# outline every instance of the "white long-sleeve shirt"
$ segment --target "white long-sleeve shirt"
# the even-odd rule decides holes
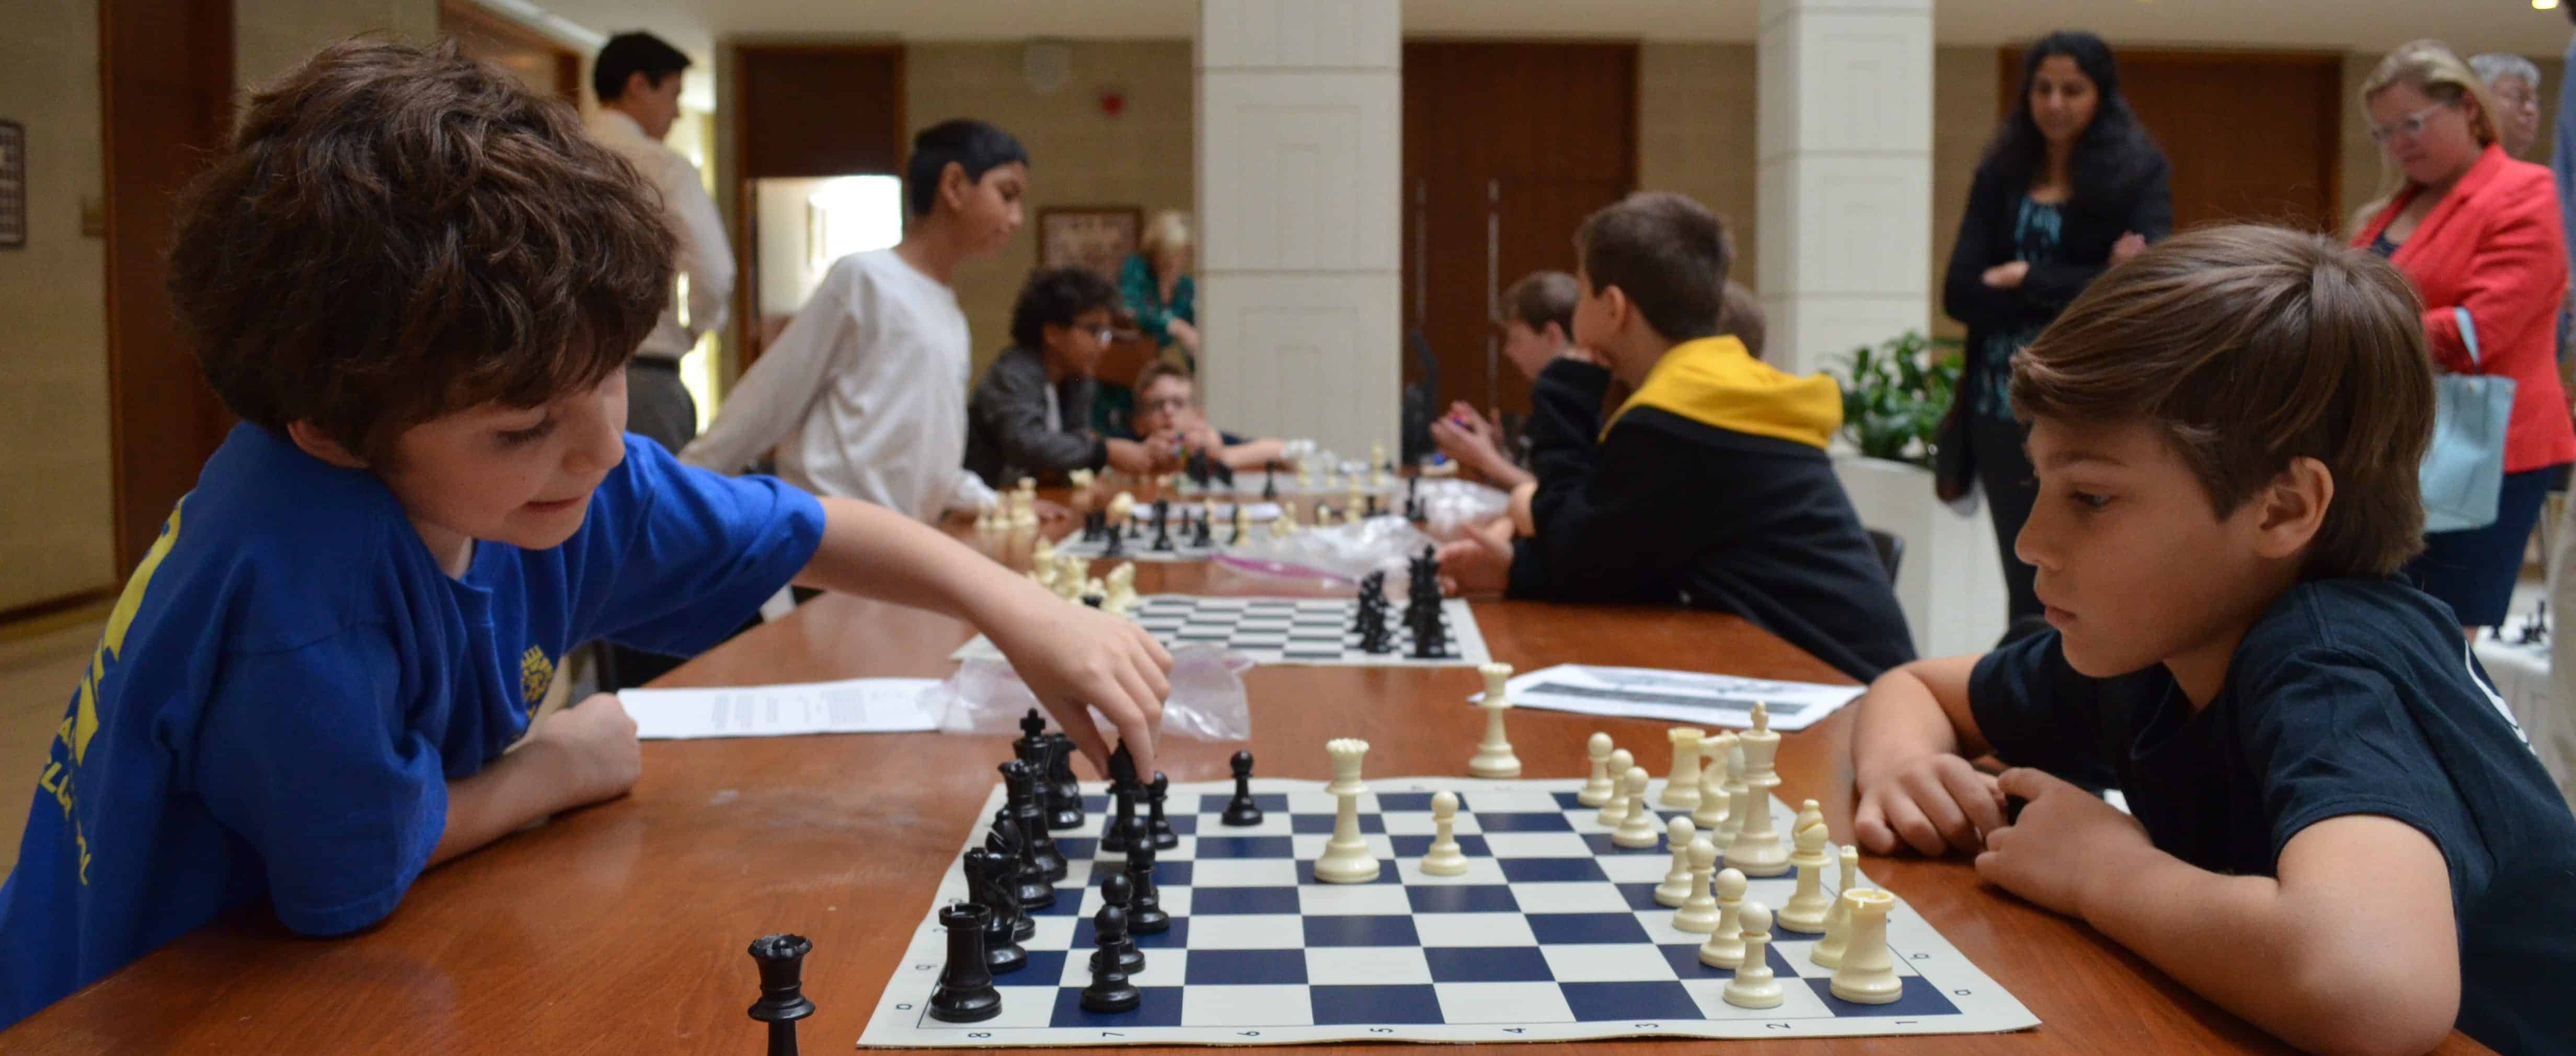
[[[973,510],[994,498],[990,489],[963,468],[967,429],[966,398],[972,359],[968,322],[951,288],[916,269],[889,248],[848,255],[835,262],[805,304],[727,396],[712,426],[680,454],[685,463],[728,473],[741,471],[773,446],[779,446],[778,473],[788,482],[817,494],[861,498],[930,522],[948,510]]]
[[[660,193],[668,222],[677,236],[676,270],[688,277],[685,325],[676,299],[664,309],[655,326],[636,350],[639,356],[675,361],[693,349],[699,335],[724,324],[737,277],[731,246],[716,209],[705,190],[697,169],[680,153],[648,135],[632,117],[616,109],[601,108],[587,122],[593,139],[626,158]]]

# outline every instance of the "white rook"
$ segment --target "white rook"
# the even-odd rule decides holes
[[[1487,712],[1485,734],[1469,764],[1470,773],[1478,778],[1499,779],[1515,778],[1521,774],[1522,767],[1506,734],[1505,713],[1511,706],[1505,685],[1513,670],[1509,664],[1488,663],[1479,666],[1486,688],[1479,705]]]

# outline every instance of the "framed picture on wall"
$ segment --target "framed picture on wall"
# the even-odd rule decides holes
[[[1134,206],[1105,206],[1101,207],[1046,207],[1039,210],[1039,266],[1047,268],[1076,265],[1088,267],[1114,283],[1126,258],[1136,251],[1141,233],[1142,209]]]
[[[0,248],[24,248],[27,236],[27,197],[24,125],[14,121],[0,120]]]

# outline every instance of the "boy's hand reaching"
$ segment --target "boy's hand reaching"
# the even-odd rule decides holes
[[[1924,855],[1938,856],[1952,849],[1973,852],[1987,846],[1983,838],[2006,827],[2005,794],[1996,778],[1979,771],[1960,755],[1936,751],[1858,778],[1860,801],[1853,820],[1858,843],[1872,854],[1889,855],[1909,846]]]
[[[1997,780],[2001,794],[2027,801],[2011,825],[1986,832],[1986,850],[1975,859],[1981,877],[2047,909],[2082,918],[2085,889],[2100,870],[2113,868],[2139,850],[2153,852],[2153,845],[2141,824],[2084,789],[2037,769],[2018,768],[2005,771]]]
[[[1135,623],[1085,607],[1070,605],[1031,584],[1020,600],[983,628],[1026,684],[1099,772],[1106,775],[1112,733],[1124,740],[1141,774],[1151,774],[1172,658],[1163,647]],[[1115,730],[1096,728],[1089,712],[1092,707],[1108,718]]]

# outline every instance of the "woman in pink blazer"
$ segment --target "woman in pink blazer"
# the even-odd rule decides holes
[[[2482,84],[2462,61],[2438,42],[2417,41],[2391,52],[2363,86],[2372,135],[2402,179],[2392,193],[2362,210],[2353,244],[2386,256],[2407,275],[2422,299],[2428,346],[2438,370],[2508,376],[2517,382],[2503,465],[2505,476],[2496,521],[2483,529],[2427,534],[2425,551],[2405,571],[2425,591],[2449,604],[2465,628],[2497,625],[2503,618],[2549,483],[2576,457],[2576,431],[2555,365],[2556,317],[2567,292],[2569,269],[2553,179],[2549,169],[2507,158]]]

